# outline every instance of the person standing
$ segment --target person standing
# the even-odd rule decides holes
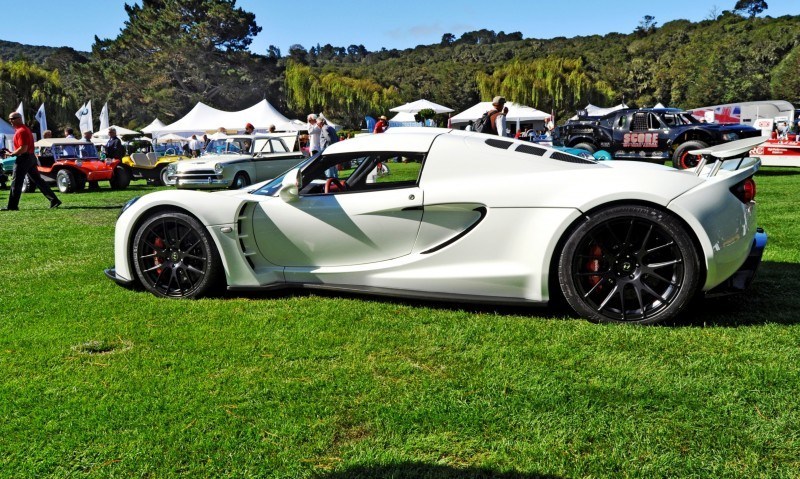
[[[307,121],[307,128],[309,140],[309,154],[312,156],[320,151],[320,140],[321,130],[318,124],[317,119],[317,115],[313,114],[308,114]]]
[[[116,130],[113,128],[109,128],[108,132],[109,138],[105,146],[106,157],[112,159],[121,160],[125,155],[125,149],[121,141],[117,136]]]
[[[320,129],[320,152],[322,152],[329,146],[339,141],[335,128],[327,124],[327,121],[323,118],[319,118],[317,123]],[[326,170],[325,175],[329,178],[338,178],[338,171],[335,165]]]
[[[15,129],[13,144],[14,150],[9,154],[17,157],[13,172],[11,190],[7,206],[1,211],[14,211],[18,209],[24,179],[27,174],[33,182],[50,202],[50,208],[56,208],[62,204],[47,184],[41,177],[37,168],[37,161],[34,155],[34,143],[32,131],[23,123],[21,115],[16,111],[9,114],[9,122]]]
[[[494,110],[490,115],[490,122],[493,132],[494,133],[500,136],[507,136],[507,126],[506,117],[508,113],[508,108],[505,106],[506,100],[503,96],[495,96],[492,103]]]
[[[245,134],[249,135],[253,135],[254,133],[254,127],[251,123],[247,123],[245,126]]]
[[[93,155],[97,152],[87,148],[87,145],[81,145],[79,148],[81,158],[86,158],[90,154],[89,151]],[[83,141],[87,142],[92,143],[92,138],[93,132],[89,131],[85,131],[83,134]]]
[[[386,131],[389,127],[387,117],[382,115],[376,123],[374,129],[373,128],[373,133],[382,133]]]
[[[199,157],[203,146],[203,141],[198,139],[196,134],[193,134],[189,142],[189,149],[190,147],[192,157],[195,158]]]

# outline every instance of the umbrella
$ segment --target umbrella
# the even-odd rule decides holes
[[[449,108],[429,101],[424,99],[421,99],[414,102],[409,103],[391,109],[392,112],[398,112],[417,113],[422,110],[427,109],[432,109],[436,114],[453,112],[454,110]]]
[[[92,138],[108,138],[108,130],[113,129],[117,130],[117,136],[134,135],[139,135],[143,134],[139,131],[131,130],[116,125],[112,125],[109,127],[96,132],[92,136]]]

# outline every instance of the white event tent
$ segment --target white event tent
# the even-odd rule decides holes
[[[108,130],[112,128],[116,130],[118,136],[137,135],[142,135],[139,131],[132,130],[122,127],[115,125],[111,125],[109,128],[103,129],[93,134],[91,138],[109,138]]]
[[[431,102],[425,99],[421,99],[416,101],[412,102],[390,109],[391,112],[408,113],[414,114],[424,109],[432,109],[436,114],[447,113],[454,111],[453,109]]]
[[[515,123],[518,131],[521,123],[528,123],[541,122],[542,128],[546,120],[550,118],[550,114],[534,108],[508,101],[505,105],[508,109],[506,120],[508,124]],[[478,119],[486,112],[493,109],[492,102],[481,102],[451,118],[451,124],[455,127],[460,124],[464,124]]]
[[[163,128],[166,125],[157,118],[156,119],[155,119],[148,125],[141,130],[143,133],[148,134],[156,132]]]
[[[605,108],[596,106],[588,103],[584,109],[586,110],[588,116],[603,116],[610,113],[621,109],[628,108],[624,103],[622,103],[613,107]],[[576,115],[569,119],[576,120],[580,117]]]
[[[253,124],[257,132],[267,132],[270,125],[274,125],[278,131],[298,131],[297,125],[280,113],[265,99],[251,107],[241,111],[229,112],[216,109],[201,102],[197,103],[193,109],[182,118],[153,132],[154,138],[169,133],[174,133],[189,137],[193,134],[202,134],[224,128],[229,132],[243,132],[244,128],[247,123]]]

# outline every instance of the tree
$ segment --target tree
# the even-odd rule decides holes
[[[34,115],[41,103],[46,103],[46,109],[49,125],[52,129],[69,124],[74,118],[74,111],[78,109],[77,102],[67,94],[62,85],[61,79],[58,71],[49,71],[24,60],[17,60],[9,62],[0,62],[0,107],[5,114],[16,109],[20,102],[23,102],[25,109],[24,115],[29,126],[34,124]]]
[[[253,14],[236,7],[236,0],[143,0],[140,4],[124,5],[128,18],[118,38],[102,40],[95,37],[90,63],[74,66],[70,84],[78,97],[112,102],[115,114],[144,124],[156,116],[169,120],[199,101],[234,107],[262,98],[266,89],[259,83],[268,77],[266,61],[252,62],[247,48],[260,30]]]
[[[639,23],[639,26],[635,29],[634,34],[640,37],[645,36],[648,34],[655,32],[657,23],[654,16],[649,15],[645,15]]]
[[[442,37],[440,44],[440,45],[445,46],[451,45],[452,44],[456,41],[456,37],[453,34],[449,33],[445,33]]]
[[[734,11],[746,11],[751,19],[752,18],[766,10],[769,6],[765,0],[737,0],[737,1],[734,7]]]

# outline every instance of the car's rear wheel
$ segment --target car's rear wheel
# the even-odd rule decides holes
[[[580,315],[594,322],[616,322],[646,324],[658,323],[673,318],[686,308],[698,290],[701,268],[698,253],[684,225],[670,214],[648,206],[617,206],[594,213],[572,231],[565,244],[559,260],[558,275],[561,290],[570,306]]]
[[[247,173],[240,171],[235,176],[231,184],[230,189],[240,189],[250,185],[250,179]]]
[[[573,148],[586,150],[590,153],[594,153],[598,150],[597,149],[593,144],[585,142],[581,142],[573,146]]]
[[[112,177],[109,181],[110,187],[113,189],[124,189],[128,187],[130,183],[131,179],[130,173],[123,166],[116,166]]]
[[[32,193],[36,191],[36,185],[30,178],[30,176],[26,175],[25,176],[24,180],[23,178],[22,191],[24,193]]]
[[[213,293],[224,275],[219,254],[211,237],[202,224],[189,215],[176,212],[162,212],[145,219],[136,230],[132,246],[132,257],[138,279],[147,290],[158,296],[177,298],[194,298]]]
[[[56,179],[58,188],[61,193],[71,193],[75,191],[75,176],[70,170],[64,169],[60,169],[57,173]]]
[[[702,157],[695,155],[691,155],[689,151],[707,148],[707,143],[700,141],[687,141],[687,142],[680,144],[676,149],[673,155],[673,167],[680,169],[686,169],[695,168],[699,163]]]

